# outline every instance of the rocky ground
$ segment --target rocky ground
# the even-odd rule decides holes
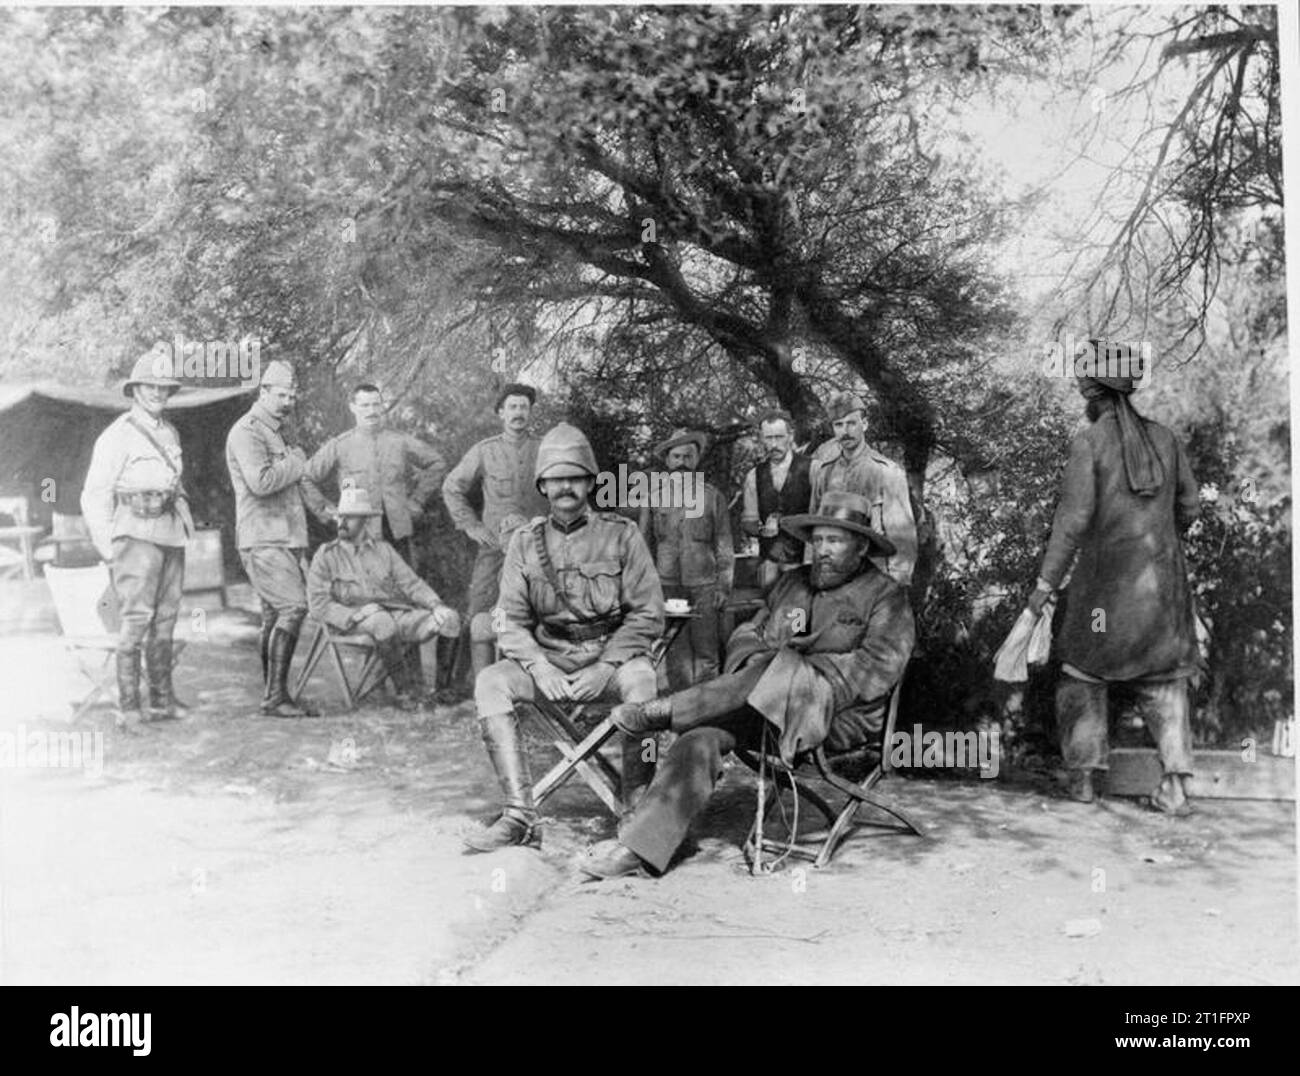
[[[7,983],[1289,983],[1300,981],[1294,804],[1206,800],[1191,820],[1152,815],[1126,799],[1089,807],[1062,800],[1042,777],[960,781],[896,777],[884,787],[924,825],[925,838],[875,831],[855,837],[827,870],[787,864],[772,875],[751,877],[738,847],[753,809],[753,778],[733,768],[679,864],[663,878],[583,884],[572,865],[589,844],[612,835],[612,819],[581,783],[573,782],[548,802],[544,848],[464,857],[458,835],[492,816],[497,792],[468,702],[413,715],[376,701],[350,716],[324,677],[312,689],[331,715],[316,721],[273,721],[255,717],[258,671],[251,622],[234,613],[215,616],[186,652],[177,681],[198,707],[189,718],[123,737],[102,708],[69,726],[67,701],[82,686],[55,636],[0,637],[5,688],[0,732],[101,731],[102,767],[0,769],[0,981]],[[537,772],[554,757],[540,740],[533,745]]]

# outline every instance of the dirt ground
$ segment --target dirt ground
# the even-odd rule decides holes
[[[1043,778],[956,781],[898,777],[885,786],[926,828],[925,839],[876,831],[854,837],[828,869],[790,868],[751,878],[738,846],[753,808],[753,782],[741,767],[731,770],[678,865],[662,878],[582,884],[572,864],[589,844],[612,835],[612,818],[576,781],[548,801],[544,848],[464,857],[458,835],[492,816],[497,791],[468,702],[412,716],[378,701],[348,716],[326,677],[317,677],[311,694],[333,715],[313,722],[257,718],[258,671],[252,622],[233,612],[210,618],[207,635],[187,648],[177,679],[183,694],[199,704],[190,717],[129,738],[115,732],[104,708],[69,726],[67,701],[84,687],[54,636],[0,637],[0,732],[103,731],[103,765],[74,770],[35,767],[0,769],[0,983],[1050,983],[1300,983],[1294,804],[1208,800],[1186,821],[1153,815],[1124,799],[1089,807],[1060,800]],[[554,758],[540,741],[533,752],[537,773]]]

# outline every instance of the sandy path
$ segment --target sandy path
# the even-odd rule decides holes
[[[127,740],[112,731],[104,710],[72,731],[105,732],[102,773],[44,769],[0,770],[0,983],[542,983],[791,982],[1274,983],[1299,981],[1294,805],[1207,800],[1190,821],[1155,817],[1122,800],[1095,809],[1063,802],[1034,784],[897,779],[885,786],[927,826],[928,838],[875,834],[853,840],[827,871],[791,870],[751,879],[738,848],[753,802],[749,775],[734,769],[697,829],[693,850],[664,879],[579,884],[571,863],[591,842],[611,835],[611,822],[593,796],[574,783],[549,802],[544,849],[466,858],[458,834],[492,814],[497,792],[468,703],[414,718],[379,704],[345,717],[323,681],[314,693],[335,715],[317,722],[256,719],[256,660],[245,631],[199,641],[187,652],[179,682],[202,705],[191,718]],[[54,639],[0,639],[5,687],[0,730],[61,730],[75,679]]]

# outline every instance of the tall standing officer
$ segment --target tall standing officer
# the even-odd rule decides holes
[[[292,367],[280,360],[270,362],[261,375],[258,400],[233,426],[227,438],[226,457],[236,497],[237,541],[242,564],[262,604],[261,646],[265,689],[260,709],[263,715],[281,717],[319,716],[319,711],[302,700],[293,702],[286,687],[289,669],[308,604],[303,560],[308,538],[302,483],[308,463],[301,447],[287,445],[282,435],[282,424],[296,402],[296,380]]]
[[[117,727],[132,732],[143,719],[139,684],[143,646],[147,672],[150,718],[169,718],[177,716],[172,684],[173,637],[182,591],[186,541],[195,529],[182,482],[183,461],[179,437],[174,426],[162,416],[170,398],[182,386],[170,376],[170,364],[162,353],[152,352],[138,359],[122,390],[133,401],[130,410],[110,424],[96,440],[81,497],[81,510],[94,544],[111,568],[113,585],[120,605],[121,622],[116,655],[118,694]]]

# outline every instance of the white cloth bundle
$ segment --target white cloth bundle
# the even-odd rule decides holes
[[[1051,642],[1051,624],[1056,602],[1052,600],[1048,600],[1037,617],[1027,607],[1023,610],[995,656],[994,678],[1000,681],[1015,683],[1028,681],[1028,666],[1044,664],[1049,657]]]

